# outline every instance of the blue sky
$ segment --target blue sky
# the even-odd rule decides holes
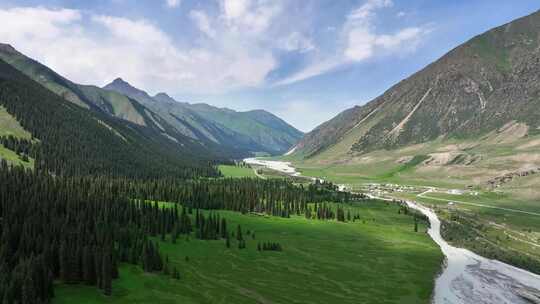
[[[24,53],[49,66],[73,81],[102,86],[119,76],[152,94],[163,91],[180,101],[203,102],[238,110],[263,109],[271,111],[303,131],[307,131],[349,107],[363,104],[470,38],[489,29],[540,9],[539,1],[467,0],[238,0],[138,0],[61,1],[57,0],[27,1],[3,0],[0,4],[0,42],[9,43]]]

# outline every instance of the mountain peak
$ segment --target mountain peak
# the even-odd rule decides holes
[[[131,86],[128,82],[124,80],[120,77],[118,77],[111,82],[112,85],[116,85]]]
[[[105,89],[118,92],[119,93],[127,96],[145,104],[151,104],[156,101],[150,97],[147,92],[144,91],[133,86],[129,83],[122,79],[123,78],[118,77],[110,83],[103,87]]]
[[[157,93],[154,97],[159,97],[157,96],[162,97],[166,97],[171,98],[167,93],[163,92],[161,92]]]
[[[118,77],[115,79],[110,83],[103,87],[105,89],[113,90],[117,91],[122,90],[126,90],[131,91],[138,90],[129,83],[120,77]],[[125,95],[125,92],[121,92],[119,93],[124,93]]]
[[[0,43],[0,52],[2,52],[10,54],[17,54],[19,53],[14,47],[9,44]]]
[[[163,92],[161,92],[157,94],[152,98],[155,100],[159,102],[166,103],[177,103],[177,101],[173,98],[171,97],[167,94]]]

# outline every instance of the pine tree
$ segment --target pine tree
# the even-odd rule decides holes
[[[112,293],[112,260],[110,252],[104,252],[103,256],[102,269],[102,287],[104,295],[110,296]]]
[[[178,226],[179,225],[175,222],[174,224],[173,231],[171,238],[172,243],[175,244],[176,244],[176,243],[178,236],[179,231]]]
[[[243,240],[242,232],[241,227],[239,224],[237,227],[236,239],[239,241]]]

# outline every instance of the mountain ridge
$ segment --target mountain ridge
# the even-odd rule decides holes
[[[197,142],[173,133],[176,136],[173,141],[156,133],[156,129],[127,122],[102,112],[83,108],[63,98],[4,61],[0,58],[0,104],[10,116],[27,132],[31,134],[31,138],[38,140],[32,142],[31,157],[35,158],[35,170],[42,170],[59,175],[78,175],[99,174],[115,176],[144,178],[163,176],[189,177],[198,172],[208,176],[217,176],[216,169],[212,167],[210,162],[217,160],[216,156],[210,153],[200,153],[206,149]]]
[[[85,85],[77,84],[62,76],[48,67],[16,50],[12,45],[0,43],[0,58],[26,75],[61,97],[83,108],[102,112],[127,122],[152,129],[156,136],[162,136],[176,142],[181,142],[188,139],[199,141],[201,146],[206,147],[209,154],[220,155],[224,157],[241,158],[249,155],[253,152],[262,151],[273,154],[278,154],[283,150],[294,144],[300,138],[301,134],[297,134],[283,142],[279,142],[284,146],[274,149],[269,149],[269,145],[274,145],[274,141],[269,141],[268,145],[264,144],[257,138],[253,138],[227,127],[220,123],[201,116],[195,111],[198,105],[192,106],[186,103],[179,103],[166,94],[162,93],[152,97],[145,92],[134,87],[120,78],[116,78],[110,85],[120,88],[116,90],[105,89],[92,85]],[[274,132],[270,127],[268,133]],[[174,107],[173,111],[168,109]]]
[[[476,138],[498,129],[512,121],[526,125],[528,129],[533,130],[538,128],[537,122],[540,118],[540,107],[538,79],[540,52],[540,12],[536,12],[490,30],[471,39],[409,77],[399,82],[378,97],[364,105],[347,109],[332,119],[322,124],[306,135],[296,146],[295,154],[310,158],[339,144],[346,138],[351,142],[347,154],[361,154],[380,149],[393,149],[440,139],[465,138]]]
[[[206,139],[222,145],[230,145],[236,148],[253,152],[264,152],[272,154],[281,154],[285,152],[299,140],[303,133],[270,112],[263,110],[254,110],[241,112],[226,108],[220,108],[204,103],[193,103],[179,102],[165,93],[161,92],[152,97],[146,92],[133,86],[121,78],[117,78],[102,88],[115,91],[128,96],[142,103],[158,113],[185,135],[199,140]]]

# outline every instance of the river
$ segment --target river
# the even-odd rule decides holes
[[[433,304],[540,304],[540,276],[496,260],[491,260],[478,255],[466,249],[454,247],[446,242],[440,235],[440,221],[435,212],[415,202],[406,202],[410,207],[419,210],[429,218],[431,226],[428,232],[430,236],[440,247],[446,258],[444,268],[440,275],[436,278],[433,299]],[[271,161],[250,158],[243,160],[249,164],[264,166],[296,177],[301,175],[289,162]]]

